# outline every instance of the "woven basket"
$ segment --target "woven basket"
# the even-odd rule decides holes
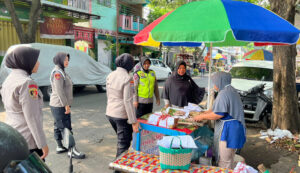
[[[192,154],[192,149],[183,149],[181,145],[181,139],[180,142],[180,149],[172,149],[172,144],[174,137],[171,142],[170,148],[165,148],[161,146],[159,146],[160,154],[160,163],[161,169],[173,169],[188,170],[190,166]]]

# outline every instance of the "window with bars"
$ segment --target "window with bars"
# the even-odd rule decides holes
[[[98,4],[108,7],[111,7],[111,0],[98,0]]]

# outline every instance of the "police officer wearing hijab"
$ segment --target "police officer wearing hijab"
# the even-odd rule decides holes
[[[199,104],[202,100],[205,92],[205,88],[199,88],[198,86],[189,75],[186,74],[186,63],[183,61],[179,61],[175,70],[172,75],[168,78],[165,84],[165,86],[162,93],[162,98],[164,98],[165,106],[166,107],[172,106],[173,107],[182,107],[187,106],[190,101],[190,103]]]
[[[62,136],[64,128],[68,128],[71,132],[72,129],[71,124],[71,112],[70,107],[72,103],[73,99],[73,85],[70,76],[65,72],[65,68],[67,68],[69,64],[70,59],[70,55],[65,53],[59,52],[53,59],[55,66],[50,76],[51,85],[52,89],[52,93],[50,97],[50,103],[49,103],[54,120],[54,137],[57,144],[56,153],[59,154],[67,151],[67,149],[63,146],[62,141]],[[79,159],[84,159],[86,154],[81,153],[74,146],[72,157]],[[71,156],[71,152],[68,152],[68,155]]]
[[[40,51],[29,47],[21,46],[14,49],[6,58],[5,63],[7,67],[12,69],[12,71],[5,80],[2,86],[1,95],[2,95],[2,99],[6,113],[6,118],[5,123],[11,126],[17,130],[25,139],[28,145],[30,153],[35,152],[43,159],[48,155],[48,148],[43,128],[43,114],[42,110],[43,104],[43,96],[36,83],[30,76],[33,73],[37,73],[39,65],[38,59]]]
[[[246,141],[246,130],[244,116],[243,105],[239,95],[235,88],[231,87],[231,77],[230,73],[222,72],[216,72],[212,77],[212,82],[214,85],[214,89],[218,91],[218,95],[214,102],[212,109],[205,112],[197,116],[194,116],[194,120],[198,121],[207,120],[216,120],[215,124],[214,135],[214,152],[219,167],[234,169],[233,165],[235,153],[236,149],[241,149]]]
[[[133,85],[132,78],[128,73],[134,68],[134,62],[133,57],[129,54],[125,53],[116,58],[115,64],[116,62],[117,69],[108,75],[106,82],[107,103],[106,114],[108,119],[117,135],[118,140],[116,157],[120,156],[124,152],[129,149],[132,138],[132,132],[138,132],[139,128],[139,124],[136,118],[135,111],[133,104]]]
[[[149,69],[151,63],[150,59],[146,57],[142,57],[141,60],[141,65],[142,65],[140,69],[134,73],[133,77],[134,79],[134,105],[137,110],[136,112],[137,118],[140,118],[141,116],[152,112],[153,106],[153,97],[155,94],[156,100],[156,104],[160,106],[160,102],[159,91],[155,73],[153,70]]]

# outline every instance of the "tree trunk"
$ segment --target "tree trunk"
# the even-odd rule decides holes
[[[35,41],[37,26],[38,19],[40,15],[42,10],[41,8],[41,4],[40,0],[33,0],[31,1],[31,5],[29,17],[29,21],[27,27],[24,32],[24,30],[18,16],[17,16],[15,8],[12,0],[4,0],[4,3],[11,16],[12,23],[14,24],[14,25],[20,41],[22,43],[30,43],[35,42]]]
[[[298,108],[298,102],[296,90],[295,71],[295,66],[296,48],[295,44],[290,46],[273,46],[273,59],[274,64],[273,81],[273,100],[272,123],[272,129],[278,127],[281,129],[287,129],[293,132],[299,132],[300,126],[300,120]],[[278,14],[285,19],[294,24],[296,1],[298,0],[287,0],[283,1],[279,0],[270,0],[271,10]]]

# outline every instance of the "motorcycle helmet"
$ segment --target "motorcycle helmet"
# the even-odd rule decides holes
[[[3,170],[6,166],[8,164],[13,160],[22,160],[26,159],[29,155],[29,151],[27,143],[21,134],[16,130],[10,126],[2,122],[0,122],[0,169],[0,173],[4,171]]]

